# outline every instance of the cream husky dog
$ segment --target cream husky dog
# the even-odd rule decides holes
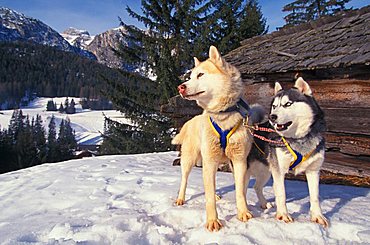
[[[308,183],[310,198],[310,202],[311,220],[324,226],[328,226],[328,221],[323,215],[319,203],[319,174],[320,168],[324,160],[325,146],[324,138],[321,133],[325,131],[325,127],[324,114],[313,97],[311,89],[309,85],[302,78],[298,78],[295,83],[294,88],[284,91],[279,83],[275,83],[275,95],[272,101],[270,115],[270,122],[278,133],[286,144],[277,146],[272,144],[268,146],[269,151],[268,158],[274,182],[273,186],[275,194],[275,200],[277,208],[276,218],[288,222],[294,221],[287,211],[286,202],[286,198],[284,182],[284,176],[290,170],[297,174],[305,171]]]
[[[178,137],[174,139],[173,143],[182,144],[182,154],[181,158],[182,178],[177,204],[181,206],[184,202],[187,179],[192,166],[201,159],[203,167],[203,178],[205,191],[207,220],[206,227],[209,231],[219,230],[222,226],[217,214],[215,192],[215,176],[219,164],[231,161],[233,169],[235,184],[237,215],[238,219],[244,222],[248,221],[252,216],[247,206],[246,197],[246,188],[251,173],[256,174],[256,189],[262,206],[266,207],[267,203],[262,194],[262,188],[268,180],[270,175],[267,165],[260,162],[251,160],[247,172],[247,158],[252,146],[253,139],[249,132],[242,124],[245,115],[249,108],[242,98],[245,92],[240,73],[236,68],[224,61],[215,47],[211,46],[209,50],[209,58],[203,62],[194,57],[195,65],[192,71],[189,80],[181,84],[178,88],[180,94],[183,98],[196,101],[204,110],[202,115],[197,116],[185,124]]]

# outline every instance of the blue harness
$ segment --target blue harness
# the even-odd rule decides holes
[[[209,121],[212,128],[216,136],[218,136],[220,140],[220,144],[221,148],[225,151],[226,147],[231,136],[238,128],[241,124],[243,120],[240,120],[234,127],[230,129],[224,130],[210,117],[209,116]],[[223,111],[218,112],[220,113],[237,112],[241,115],[243,119],[247,118],[250,108],[247,102],[246,103],[243,99],[239,99],[239,100],[235,105],[230,107]]]
[[[290,164],[289,169],[290,170],[294,170],[296,166],[308,159],[311,155],[316,149],[315,147],[311,152],[310,152],[304,156],[302,156],[302,154],[297,151],[293,149],[292,148],[289,144],[283,136],[282,139],[289,152],[290,152],[294,159]]]
[[[240,120],[233,128],[227,130],[223,130],[210,116],[209,118],[210,122],[212,126],[213,130],[220,140],[220,144],[221,148],[225,151],[228,141],[231,136],[237,129],[240,126],[241,122]]]
[[[303,161],[303,157],[300,153],[295,150],[293,150],[295,154],[296,155],[293,155],[295,160],[293,161],[295,162],[292,162],[289,168],[289,170],[295,170],[293,169]]]

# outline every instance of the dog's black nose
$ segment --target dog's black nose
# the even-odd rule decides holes
[[[275,114],[271,114],[269,117],[269,119],[273,122],[277,120],[278,116]]]

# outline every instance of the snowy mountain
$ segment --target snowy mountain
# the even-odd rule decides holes
[[[111,68],[121,68],[125,66],[125,63],[119,58],[115,54],[112,48],[117,49],[119,44],[124,43],[124,39],[122,33],[126,33],[123,27],[113,28],[95,36],[91,36],[87,30],[80,30],[74,27],[70,27],[61,33],[61,36],[73,46],[79,48],[86,50],[90,52],[95,55],[99,63],[101,63]]]
[[[255,193],[252,187],[254,180],[249,184],[248,195],[249,207],[255,217],[246,223],[241,223],[236,217],[235,188],[232,174],[218,172],[217,177],[217,193],[223,197],[217,204],[220,218],[225,227],[218,232],[209,233],[204,227],[205,221],[205,203],[201,168],[195,168],[190,176],[187,192],[187,201],[184,206],[175,206],[174,203],[180,183],[180,167],[175,167],[170,164],[178,154],[174,152],[135,155],[105,156],[41,165],[0,175],[0,244],[7,244],[230,244],[368,244],[370,240],[370,210],[368,206],[370,202],[369,189],[364,188],[329,185],[321,185],[320,190],[323,212],[332,224],[327,230],[309,221],[309,201],[307,183],[296,181],[286,181],[288,208],[295,219],[294,223],[288,224],[274,219],[275,208],[263,211],[259,207]],[[274,202],[273,191],[270,180],[264,190],[268,200]]]
[[[94,36],[90,36],[89,32],[86,30],[81,30],[71,27],[61,33],[61,36],[66,40],[73,46],[86,50],[87,46],[91,43],[94,38]]]
[[[55,47],[60,50],[77,53],[78,54],[87,57],[91,59],[95,59],[94,55],[87,51],[70,45],[61,35],[50,27],[39,20],[29,17],[8,8],[0,7],[0,41],[29,41],[40,44]]]

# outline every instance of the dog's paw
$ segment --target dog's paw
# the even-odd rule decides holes
[[[311,215],[311,221],[317,223],[321,225],[325,228],[327,228],[329,225],[329,223],[327,219],[321,214],[316,214],[318,215]]]
[[[222,227],[223,226],[221,222],[219,222],[221,221],[217,219],[215,220],[208,220],[205,226],[206,229],[211,232],[215,231],[219,231]]]
[[[274,207],[273,203],[269,202],[265,202],[267,203],[261,204],[261,208],[264,209],[270,209]]]
[[[184,205],[185,201],[182,199],[178,199],[180,198],[176,199],[175,203],[177,206],[181,206]]]
[[[290,223],[294,221],[294,219],[287,213],[277,213],[276,215],[276,219],[279,220],[284,221],[286,223]]]
[[[249,211],[246,211],[242,212],[238,212],[237,218],[241,221],[243,222],[247,222],[249,219],[253,218],[253,216]]]

